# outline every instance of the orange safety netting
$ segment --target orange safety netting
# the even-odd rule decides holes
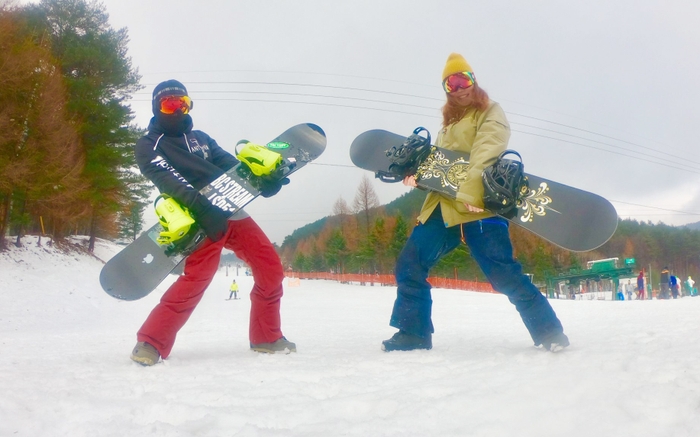
[[[320,279],[337,281],[343,283],[357,283],[363,285],[373,285],[395,286],[396,284],[394,275],[364,274],[340,274],[325,272],[311,272],[307,273],[295,272],[289,272],[287,276],[303,279]],[[433,277],[429,277],[428,280],[433,287],[440,288],[473,291],[491,293],[496,293],[489,282],[480,282],[456,279]]]

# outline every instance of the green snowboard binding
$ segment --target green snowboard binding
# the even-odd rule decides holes
[[[297,163],[295,158],[284,159],[282,155],[273,149],[282,150],[291,146],[287,143],[278,141],[269,143],[264,146],[249,142],[248,140],[240,140],[236,147],[237,153],[236,157],[244,164],[240,166],[238,174],[250,182],[254,187],[262,192],[266,186],[277,183],[285,184],[289,181],[283,175],[290,173]]]
[[[242,139],[237,145],[237,153],[236,158],[247,166],[253,175],[260,177],[270,175],[276,171],[284,162],[282,155],[269,149],[265,146],[259,145]]]
[[[188,209],[183,207],[173,198],[165,194],[160,194],[153,203],[160,223],[164,230],[159,233],[156,242],[162,246],[166,246],[165,252],[168,256],[186,251],[198,234],[199,228],[190,214]],[[201,235],[197,240],[202,240]]]
[[[181,207],[177,201],[168,195],[160,194],[153,203],[160,223],[164,229],[159,235],[156,242],[162,245],[167,245],[172,244],[186,236],[195,222],[186,208]]]

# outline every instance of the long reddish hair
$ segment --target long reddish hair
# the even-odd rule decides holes
[[[443,122],[443,127],[446,127],[461,120],[471,108],[475,108],[480,111],[484,111],[488,108],[489,102],[489,97],[486,91],[477,84],[475,82],[471,102],[465,106],[458,104],[450,94],[447,94],[447,100],[445,104],[442,108]]]

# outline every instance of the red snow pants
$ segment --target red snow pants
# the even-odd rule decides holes
[[[273,342],[282,337],[280,315],[280,301],[283,294],[282,282],[284,274],[280,259],[270,241],[252,218],[248,217],[240,220],[229,220],[227,234],[216,243],[207,238],[201,247],[190,255],[185,261],[184,273],[165,293],[137,333],[137,342],[147,342],[155,347],[164,359],[168,357],[174,344],[177,333],[184,325],[201,299],[217,270],[223,247],[231,250],[242,260],[250,266],[254,279],[254,286],[250,294],[251,304],[249,339],[252,344]]]

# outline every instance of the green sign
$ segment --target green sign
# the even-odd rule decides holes
[[[634,265],[636,262],[634,258],[629,258],[625,259],[625,265]]]
[[[278,141],[273,141],[275,142],[271,142],[266,145],[268,149],[285,149],[290,147],[289,143]]]

